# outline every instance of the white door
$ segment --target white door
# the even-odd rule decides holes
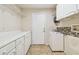
[[[33,13],[32,16],[32,44],[44,44],[44,32],[45,28],[44,30],[45,26],[45,18],[46,18],[44,13]]]

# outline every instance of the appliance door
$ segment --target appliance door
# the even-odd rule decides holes
[[[49,44],[51,49],[53,50],[51,51],[64,51],[63,46],[63,34],[62,34],[58,32],[51,32],[50,35],[50,44]]]

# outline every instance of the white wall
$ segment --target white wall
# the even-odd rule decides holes
[[[53,10],[53,9],[24,9],[22,10],[23,17],[22,17],[22,29],[23,31],[31,30],[32,27],[31,25],[32,25],[32,13],[36,13],[36,12],[42,12],[47,14],[47,17],[49,17],[47,18],[48,19],[50,20],[51,16],[53,17],[53,15],[55,15],[55,9]],[[55,25],[52,20],[54,19],[52,18],[52,20],[50,21],[50,24],[53,26],[53,28],[56,28],[54,27]],[[50,15],[52,15],[50,16]],[[52,21],[52,22],[51,21]],[[51,24],[52,23],[52,24]]]
[[[25,9],[23,10],[22,11],[24,16],[22,18],[22,31],[27,31],[32,29],[32,13],[37,13],[42,12],[46,14],[47,16],[46,20],[47,18],[46,23],[47,23],[46,26],[45,41],[46,45],[48,43],[49,35],[49,31],[55,29],[56,29],[56,27],[53,21],[53,15],[55,15],[55,9]]]
[[[2,32],[2,31],[18,31],[18,30],[21,30],[21,18],[20,16],[19,13],[17,13],[18,10],[20,11],[19,9],[16,9],[14,8],[15,6],[14,5],[11,6],[11,5],[0,5],[0,32]],[[11,8],[13,8],[12,10]],[[15,9],[14,11],[13,9]],[[16,7],[16,8],[18,8]],[[15,12],[16,11],[16,12]]]
[[[22,10],[23,17],[22,18],[22,31],[27,31],[32,29],[32,11],[30,10]]]

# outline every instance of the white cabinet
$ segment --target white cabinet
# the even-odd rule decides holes
[[[53,52],[54,51],[64,51],[63,48],[63,34],[62,34],[58,32],[50,32],[50,36],[49,45]]]
[[[56,6],[56,14],[57,20],[56,18],[57,21],[63,17],[63,6],[64,5],[60,4]]]
[[[56,13],[57,19],[58,20],[59,20],[66,17],[70,16],[76,13],[77,9],[77,8],[76,4],[58,4],[56,8],[57,12],[56,10],[57,15]]]
[[[11,51],[9,51],[11,52],[7,54],[9,55],[16,55],[16,49],[15,48]]]
[[[24,36],[22,37],[17,40],[16,41],[16,54],[19,55],[24,55],[25,53],[25,52],[24,48],[25,50],[24,45],[25,47],[24,40]]]
[[[72,36],[67,35],[63,38],[65,39],[65,52],[64,50],[65,54],[72,55],[78,54],[79,56],[79,38]]]
[[[25,35],[25,52],[26,50],[25,54],[26,54],[31,44],[31,34],[27,34],[29,35]]]
[[[75,14],[76,10],[77,10],[76,5],[77,4],[63,4],[63,17],[65,17]]]
[[[20,37],[16,35],[17,39],[12,40],[14,41],[9,42],[9,38],[8,40],[8,44],[7,42],[4,46],[4,43],[0,48],[0,55],[26,55],[27,52],[31,44],[31,32],[29,32],[25,34],[25,32],[24,35],[20,36]],[[3,41],[1,42],[6,42],[7,41]],[[0,45],[1,44],[3,43],[0,43]],[[19,34],[20,34],[20,33],[19,32]],[[9,34],[9,36],[10,36],[10,35]],[[12,36],[12,38],[13,38],[13,37]],[[22,33],[22,34],[23,34],[23,33]]]
[[[0,50],[0,55],[7,55],[11,50],[15,48],[15,42],[15,41],[8,44],[2,48]]]

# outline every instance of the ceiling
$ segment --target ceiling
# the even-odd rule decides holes
[[[23,9],[28,8],[56,8],[56,4],[21,4],[17,5],[17,6]]]

